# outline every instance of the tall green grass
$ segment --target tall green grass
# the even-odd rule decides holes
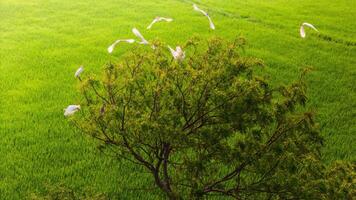
[[[62,184],[78,193],[89,191],[96,193],[104,193],[112,198],[131,199],[143,198],[148,199],[159,198],[145,174],[139,168],[127,163],[121,163],[101,155],[94,147],[94,143],[81,135],[68,125],[62,111],[67,105],[76,103],[78,97],[74,72],[80,64],[85,66],[84,76],[93,73],[100,73],[103,65],[110,60],[115,59],[130,49],[130,45],[119,45],[111,57],[105,49],[117,38],[132,38],[131,28],[137,27],[148,40],[158,38],[173,46],[181,44],[193,35],[205,37],[218,36],[232,39],[236,36],[244,36],[248,42],[246,54],[264,59],[268,67],[263,71],[276,84],[283,84],[295,79],[303,67],[312,66],[314,70],[309,76],[309,107],[317,111],[317,119],[320,123],[325,139],[324,160],[328,162],[339,159],[356,160],[356,121],[356,24],[354,19],[356,15],[356,2],[348,0],[333,1],[323,0],[271,0],[267,1],[251,0],[204,0],[195,2],[208,11],[216,24],[217,31],[209,30],[208,21],[192,9],[192,1],[182,0],[130,0],[88,0],[0,0],[0,199],[23,199],[32,193],[45,194],[49,186]],[[299,35],[299,25],[305,21],[313,24],[319,29],[320,35],[307,29],[307,39],[301,39]],[[155,16],[165,16],[174,18],[174,22],[156,24],[150,32],[144,29]],[[146,188],[146,190],[137,190],[132,188]]]

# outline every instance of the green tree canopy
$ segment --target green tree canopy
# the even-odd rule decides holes
[[[77,115],[72,121],[85,133],[99,141],[104,151],[122,159],[128,160],[144,168],[152,174],[152,179],[158,188],[171,199],[197,199],[214,195],[228,196],[238,199],[307,199],[352,198],[351,194],[355,191],[355,180],[354,165],[339,164],[328,170],[322,162],[320,153],[322,141],[313,113],[305,110],[304,106],[307,100],[304,73],[293,83],[287,86],[272,87],[268,80],[258,75],[265,64],[260,60],[243,55],[244,39],[239,38],[230,43],[216,37],[207,42],[194,38],[181,47],[187,56],[183,59],[174,59],[165,46],[159,42],[155,42],[155,49],[137,48],[121,59],[106,66],[104,76],[98,79],[91,77],[82,81],[83,100],[82,104],[82,115]],[[329,173],[334,172],[338,180]]]

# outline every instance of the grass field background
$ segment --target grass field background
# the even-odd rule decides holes
[[[309,107],[317,111],[317,120],[321,125],[326,146],[323,151],[325,163],[337,160],[356,160],[356,0],[288,0],[214,0],[194,1],[202,8],[208,10],[217,27],[216,31],[209,30],[207,19],[192,10],[192,1],[176,0],[26,0],[0,0],[0,199],[24,199],[33,193],[46,194],[52,186],[62,185],[79,193],[103,193],[112,198],[131,199],[143,198],[148,199],[160,198],[155,191],[133,189],[143,187],[149,189],[151,185],[136,167],[126,163],[121,163],[103,156],[95,149],[92,141],[76,132],[63,116],[63,108],[78,101],[78,96],[74,74],[79,65],[85,65],[85,74],[100,73],[104,64],[111,59],[106,50],[109,45],[118,38],[132,38],[131,28],[137,27],[148,40],[158,38],[173,46],[181,44],[195,34],[204,37],[218,36],[232,39],[236,36],[244,36],[248,42],[246,54],[262,58],[268,66],[264,73],[276,84],[287,83],[297,78],[301,68],[311,65],[315,70],[308,76],[309,92]],[[307,29],[307,39],[301,39],[299,35],[299,25],[305,21],[313,24],[319,29],[320,35]],[[151,31],[144,30],[155,16],[173,17],[175,22],[156,24]],[[115,58],[130,49],[130,45],[119,45],[114,54]]]

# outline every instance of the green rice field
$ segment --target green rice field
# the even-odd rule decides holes
[[[277,85],[290,82],[296,79],[303,67],[312,67],[313,71],[308,76],[308,107],[316,112],[325,141],[324,158],[326,163],[336,160],[356,160],[356,1],[352,0],[263,0],[130,0],[0,0],[0,199],[24,199],[47,194],[59,188],[64,188],[79,194],[97,195],[102,194],[112,199],[161,199],[159,192],[154,190],[148,174],[142,175],[143,171],[130,163],[120,162],[102,155],[95,147],[94,141],[82,135],[71,126],[63,115],[63,110],[67,105],[77,103],[79,98],[78,83],[73,74],[80,65],[86,66],[83,76],[87,74],[100,74],[104,64],[130,50],[130,44],[120,44],[111,56],[107,51],[107,47],[119,38],[134,38],[131,29],[137,27],[148,40],[159,39],[173,46],[182,44],[194,35],[206,38],[217,36],[233,40],[237,36],[244,36],[248,42],[245,54],[263,59],[267,66],[264,70],[264,75]],[[216,26],[216,31],[210,31],[208,21],[192,9],[193,2],[208,11]],[[299,28],[302,22],[313,23],[320,33],[307,29],[307,37],[303,40],[299,34]],[[172,17],[174,21],[170,23],[156,23],[151,30],[145,29],[156,16]]]

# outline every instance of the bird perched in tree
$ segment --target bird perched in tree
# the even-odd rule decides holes
[[[73,115],[75,112],[79,111],[81,107],[79,106],[81,105],[70,105],[65,109],[64,110],[64,116],[68,117],[69,116]]]
[[[80,74],[84,71],[84,67],[82,66],[80,66],[75,73],[74,77],[75,75],[75,78],[80,78]]]
[[[175,60],[181,61],[184,60],[185,56],[185,53],[180,46],[177,46],[176,49],[177,50],[175,50],[169,46],[168,47],[171,52],[171,53]]]

